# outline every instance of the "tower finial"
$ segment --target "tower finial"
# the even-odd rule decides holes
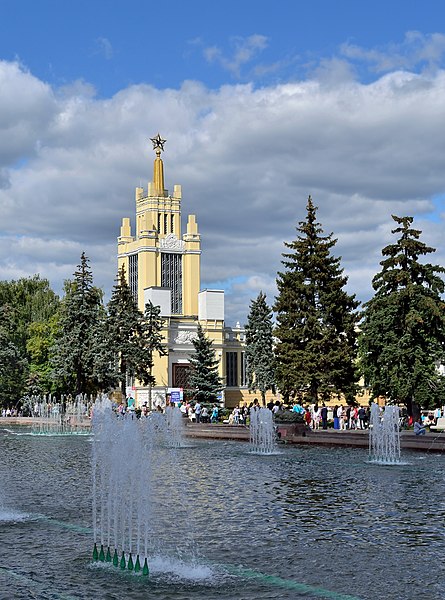
[[[156,152],[156,157],[154,161],[154,167],[153,184],[155,192],[157,196],[164,196],[165,191],[164,188],[164,182],[163,163],[161,158],[161,151],[163,151],[166,140],[161,138],[159,132],[154,138],[150,138],[153,144],[153,148]]]
[[[160,156],[160,151],[164,151],[164,144],[165,144],[167,140],[161,138],[159,131],[158,134],[154,137],[149,139],[152,141],[153,145],[153,149],[157,151],[156,154]]]

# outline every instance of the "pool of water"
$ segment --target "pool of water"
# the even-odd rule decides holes
[[[403,459],[410,464],[386,467],[366,463],[367,451],[360,449],[305,447],[280,447],[281,454],[262,456],[250,454],[248,444],[216,441],[194,442],[192,447],[175,449],[162,459],[169,467],[163,468],[153,508],[156,535],[149,579],[92,562],[91,497],[91,439],[87,437],[52,437],[23,435],[25,428],[0,430],[0,599],[72,599],[135,600],[143,599],[256,600],[266,599],[403,600],[418,598],[437,600],[445,598],[443,559],[445,555],[445,456],[403,452]],[[138,456],[122,456],[122,469],[138,460]]]

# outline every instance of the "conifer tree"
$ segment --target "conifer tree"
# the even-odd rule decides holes
[[[93,277],[88,258],[83,252],[72,281],[67,281],[65,285],[65,296],[62,302],[59,317],[59,331],[52,354],[52,359],[54,376],[65,383],[66,389],[71,389],[77,394],[97,392],[101,389],[107,389],[113,380],[111,356],[107,355],[105,363],[101,365],[101,360],[108,347],[104,342],[104,328],[105,314],[102,302],[102,291],[93,285]]]
[[[190,355],[190,361],[192,368],[189,377],[189,386],[188,393],[192,396],[195,401],[210,403],[216,402],[219,393],[222,389],[221,379],[218,374],[218,359],[216,358],[212,340],[208,339],[204,333],[200,324],[198,324],[197,337],[192,342],[195,350],[194,354]]]
[[[144,385],[148,385],[149,389],[149,408],[152,409],[152,388],[156,383],[155,378],[152,373],[154,362],[153,355],[156,351],[161,357],[167,354],[162,331],[165,321],[161,315],[161,310],[159,306],[155,306],[150,300],[145,306],[143,325],[143,341],[146,357],[145,366],[146,372],[142,374]]]
[[[143,335],[144,335],[143,314],[138,308],[134,297],[125,277],[125,268],[122,266],[118,273],[118,277],[108,304],[108,339],[114,354],[115,363],[117,367],[122,395],[125,399],[127,377],[137,377],[143,381],[149,367],[149,361],[144,350]]]
[[[274,307],[277,314],[277,326],[274,333],[278,341],[275,349],[276,363],[276,382],[285,398],[303,395],[309,400],[315,402],[343,392],[348,402],[353,402],[357,378],[355,362],[356,356],[356,335],[355,326],[358,318],[355,311],[359,303],[343,289],[347,282],[340,265],[340,259],[332,256],[331,251],[337,240],[330,235],[324,236],[321,226],[316,220],[316,209],[309,195],[306,220],[299,223],[297,239],[284,245],[291,251],[283,254],[285,271],[278,273],[277,281],[278,293]]]
[[[270,308],[266,302],[266,295],[261,291],[256,299],[251,301],[250,310],[247,318],[246,333],[246,348],[245,352],[246,362],[246,372],[249,391],[260,391],[262,399],[262,403],[265,404],[265,398],[267,390],[274,390],[274,366],[272,313]]]
[[[372,284],[376,294],[364,305],[359,342],[360,350],[360,362],[367,384],[371,386],[373,396],[385,396],[389,399],[406,405],[410,416],[416,411],[416,405],[427,407],[438,406],[445,396],[444,377],[439,374],[437,365],[444,360],[445,336],[445,304],[440,295],[444,292],[445,285],[441,275],[445,274],[445,268],[420,261],[418,259],[436,251],[419,240],[422,231],[412,228],[413,218],[392,216],[397,225],[391,233],[400,235],[396,242],[382,249],[381,271],[374,276]]]

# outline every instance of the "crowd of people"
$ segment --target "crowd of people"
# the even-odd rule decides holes
[[[288,405],[278,400],[270,400],[266,406],[278,419],[280,412],[289,412],[296,413],[300,416],[300,420],[313,430],[333,428],[337,430],[364,430],[369,428],[370,420],[370,407],[345,405],[340,404],[329,408],[325,403],[304,405],[300,400]],[[256,398],[251,402],[238,405],[228,414],[226,410],[219,407],[216,403],[212,405],[186,400],[182,402],[171,404],[181,411],[184,416],[194,423],[216,423],[220,421],[232,425],[248,425],[251,408],[260,408],[260,402]],[[431,411],[423,411],[417,420],[413,421],[412,417],[408,417],[405,409],[401,409],[400,426],[408,428],[413,427],[416,435],[424,435],[431,425],[436,425],[439,418],[445,413],[445,408],[437,408]],[[120,415],[129,412],[138,416],[148,416],[150,410],[146,402],[140,408],[136,408],[134,397],[130,397],[114,407]],[[1,417],[18,417],[23,416],[22,412],[16,408],[3,407],[1,411]],[[163,406],[155,406],[155,410],[163,412]],[[34,405],[33,415],[37,416],[39,412]],[[86,414],[90,414],[89,409]]]

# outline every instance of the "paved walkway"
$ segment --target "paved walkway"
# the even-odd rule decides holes
[[[277,425],[278,432],[281,434],[280,438],[282,443],[293,444],[335,446],[358,447],[369,447],[369,430],[337,430],[331,429],[313,431],[301,428],[297,433],[291,425]],[[186,430],[186,437],[209,439],[225,439],[243,441],[249,441],[249,428],[242,425],[202,424],[187,423]],[[415,436],[412,430],[401,431],[401,448],[430,452],[445,452],[445,432],[430,432],[423,436]]]
[[[357,447],[369,447],[368,430],[336,430],[332,429],[312,431],[304,427],[295,428],[294,426],[279,424],[277,428],[282,443],[289,444],[336,446]],[[197,424],[184,420],[186,424],[186,437],[209,439],[222,439],[248,442],[250,438],[249,427],[242,425],[234,425],[201,423]],[[429,432],[422,436],[415,436],[412,430],[401,431],[401,448],[429,452],[436,452],[445,453],[445,432]],[[31,425],[34,419],[26,417],[12,417],[6,418],[0,417],[0,429],[12,425]]]

